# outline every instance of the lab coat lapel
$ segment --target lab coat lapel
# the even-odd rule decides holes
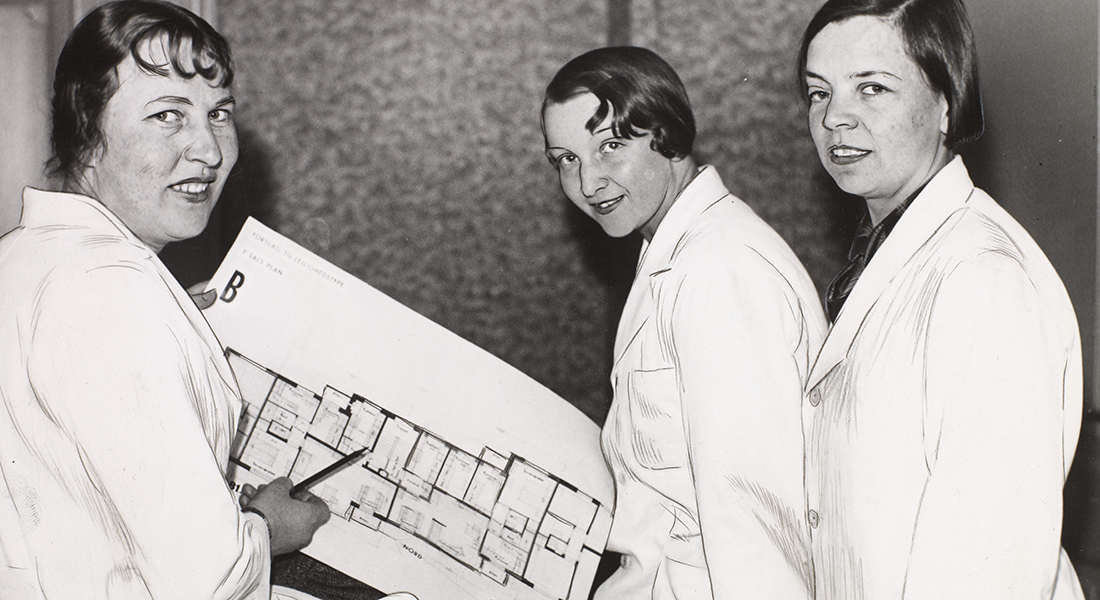
[[[844,359],[868,313],[882,296],[887,287],[953,213],[964,206],[974,188],[960,156],[955,158],[937,174],[913,202],[869,263],[843,306],[839,315],[829,332],[808,379],[806,389],[811,390]]]
[[[650,319],[654,311],[653,306],[663,275],[669,272],[674,251],[692,222],[709,206],[729,194],[713,166],[704,166],[699,169],[695,177],[681,192],[661,222],[652,240],[648,242],[643,241],[634,282],[629,293],[618,328],[615,342],[614,365],[619,363],[638,334]]]
[[[648,278],[649,273],[647,269],[651,261],[646,261],[649,255],[650,243],[643,240],[638,266],[635,273],[635,278],[628,295],[619,323],[615,340],[614,360],[613,364],[617,365],[636,336],[645,324],[651,312],[652,298],[650,286],[641,282],[642,278]]]

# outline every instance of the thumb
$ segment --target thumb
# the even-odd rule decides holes
[[[200,310],[203,310],[214,304],[217,298],[217,290],[212,289],[204,292],[191,294],[191,297]]]
[[[186,290],[200,310],[206,309],[216,301],[217,297],[217,289],[212,289],[203,291],[210,282],[209,280],[205,280],[192,285]]]

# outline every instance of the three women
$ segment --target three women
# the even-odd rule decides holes
[[[543,114],[548,152],[566,195],[614,236],[639,231],[646,241],[616,342],[615,397],[603,442],[617,484],[617,516],[609,548],[625,552],[624,565],[599,592],[602,597],[819,596],[823,598],[1044,597],[1079,594],[1072,568],[1058,548],[1062,483],[1075,447],[1080,415],[1081,368],[1076,323],[1059,278],[1026,232],[970,181],[956,147],[980,131],[980,109],[970,30],[957,0],[832,2],[822,9],[806,33],[801,56],[812,133],[823,163],[843,189],[866,198],[869,216],[845,273],[827,294],[836,321],[814,364],[824,327],[810,281],[784,242],[725,188],[712,168],[697,169],[690,156],[695,127],[683,86],[663,61],[637,49],[604,49],[571,61],[549,86]],[[155,257],[165,243],[201,232],[236,156],[228,50],[213,31],[162,6],[173,26],[157,25],[145,2],[101,8],[74,36],[58,70],[54,146],[69,194],[28,191],[22,225],[0,243],[0,373],[6,409],[0,422],[5,487],[0,507],[3,585],[40,596],[135,594],[210,597],[262,594],[268,546],[299,546],[329,514],[323,505],[261,489],[250,504],[270,519],[239,513],[221,477],[238,402],[231,374],[203,317]]]

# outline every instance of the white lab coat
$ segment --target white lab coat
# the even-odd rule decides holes
[[[810,570],[802,488],[802,445],[799,408],[809,364],[824,335],[825,323],[818,297],[806,272],[784,241],[742,201],[729,194],[714,168],[704,167],[674,202],[649,243],[643,245],[638,270],[619,325],[612,376],[614,399],[602,433],[602,445],[616,484],[615,516],[608,547],[625,555],[622,567],[598,590],[597,598],[610,600],[744,598],[789,600],[810,597]]]
[[[88,197],[27,189],[21,226],[0,240],[0,470],[0,597],[6,599],[268,599],[270,555],[268,530],[258,515],[241,513],[224,478],[241,402],[234,376],[211,329],[192,301],[154,254],[100,203]]]
[[[1063,484],[1077,444],[1082,410],[1082,374],[1078,326],[1065,288],[1046,257],[1023,228],[985,193],[973,186],[961,158],[956,158],[927,184],[869,263],[831,329],[810,376],[803,411],[808,509],[818,600],[1040,599],[1082,597],[1074,572],[1060,546]]]

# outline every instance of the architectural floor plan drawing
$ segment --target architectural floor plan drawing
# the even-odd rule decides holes
[[[226,352],[240,383],[245,406],[233,448],[230,479],[267,481],[282,475],[299,482],[343,455],[368,447],[365,457],[318,483],[312,491],[326,501],[336,518],[393,538],[392,533],[412,534],[446,557],[503,588],[522,586],[546,598],[570,598],[573,585],[586,586],[586,582],[574,582],[574,574],[588,575],[598,563],[603,542],[598,526],[599,502],[518,456],[505,456],[485,447],[474,455],[360,397],[328,387],[318,396],[230,349]]]
[[[211,283],[219,289],[219,301],[204,312],[225,348],[245,401],[232,451],[228,477],[234,486],[262,483],[283,475],[298,483],[343,456],[366,447],[364,455],[311,487],[312,492],[325,500],[333,514],[304,552],[387,593],[408,591],[421,600],[573,600],[587,598],[610,526],[613,489],[599,449],[599,428],[573,406],[518,371],[250,219]]]

